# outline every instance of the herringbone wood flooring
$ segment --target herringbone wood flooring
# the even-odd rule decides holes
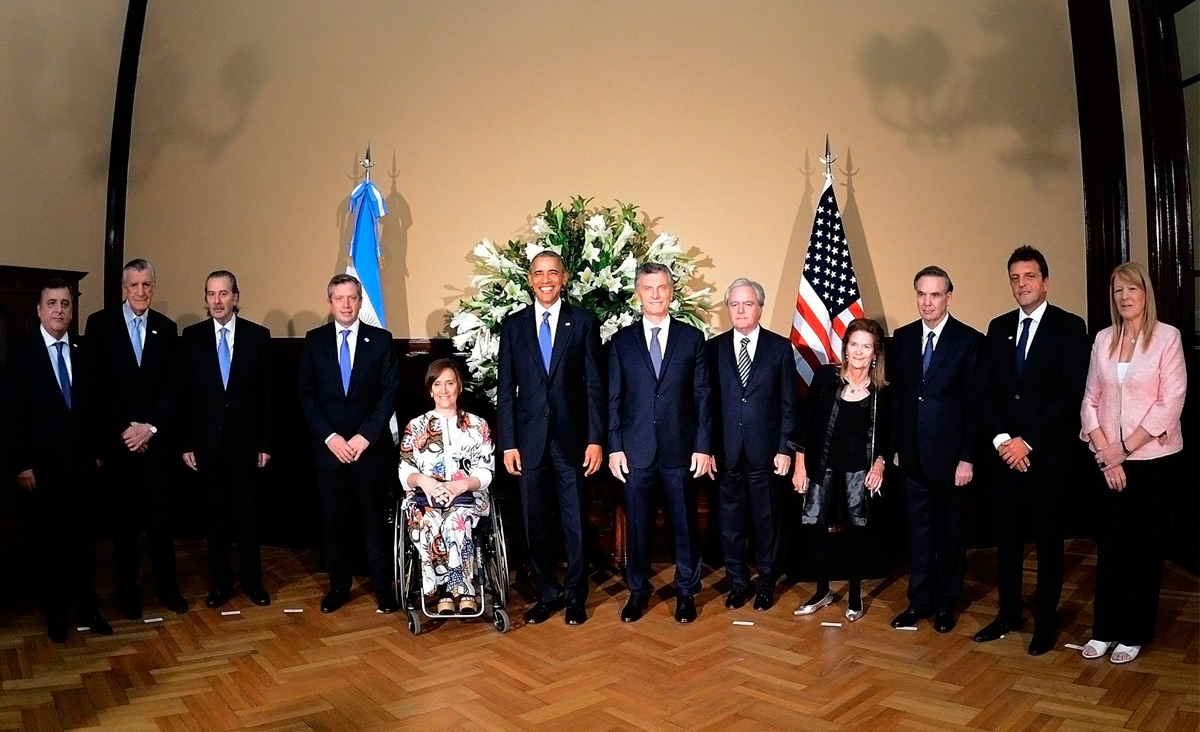
[[[868,614],[853,626],[843,621],[840,605],[798,620],[790,612],[812,589],[808,584],[787,589],[770,613],[723,608],[721,571],[706,576],[698,623],[682,627],[673,622],[670,591],[662,590],[642,622],[624,626],[617,617],[626,595],[617,579],[595,576],[586,626],[567,628],[558,616],[542,627],[521,627],[501,636],[487,622],[449,622],[413,638],[399,616],[378,615],[371,596],[360,592],[341,612],[323,616],[317,607],[324,588],[312,554],[269,549],[263,553],[273,605],[257,609],[240,596],[229,605],[244,614],[230,617],[203,607],[203,545],[180,542],[181,576],[195,578],[183,588],[198,608],[179,617],[148,603],[147,615],[165,615],[162,624],[119,621],[109,639],[73,631],[67,645],[51,645],[35,612],[0,616],[0,729],[327,730],[387,729],[466,730],[1062,730],[1197,730],[1200,726],[1200,595],[1196,578],[1169,564],[1165,570],[1158,642],[1128,667],[1083,660],[1076,651],[1061,649],[1039,658],[1026,656],[1027,631],[990,644],[975,644],[969,635],[995,614],[994,551],[974,552],[969,561],[969,605],[954,632],[943,637],[924,624],[917,633],[892,630],[887,621],[906,604],[903,575],[866,583]],[[1068,574],[1060,642],[1085,642],[1090,624],[1094,546],[1087,540],[1068,543]],[[667,585],[672,570],[663,566],[655,585]],[[510,606],[515,619],[524,609],[519,597]]]

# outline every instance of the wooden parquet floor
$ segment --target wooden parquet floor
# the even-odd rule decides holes
[[[905,580],[900,574],[867,584],[867,615],[851,626],[836,606],[804,619],[790,613],[812,586],[789,587],[770,612],[728,611],[723,607],[723,572],[709,572],[699,599],[700,619],[689,627],[675,624],[670,590],[660,591],[643,621],[625,626],[617,617],[626,596],[617,578],[594,576],[587,625],[567,628],[558,616],[542,627],[517,627],[502,636],[487,622],[447,622],[415,638],[405,630],[403,616],[378,615],[371,596],[358,590],[349,605],[331,616],[317,609],[324,587],[311,553],[269,549],[263,553],[273,605],[259,609],[240,596],[229,605],[243,614],[229,617],[203,607],[203,545],[180,542],[180,566],[194,609],[181,617],[162,610],[163,623],[115,621],[113,637],[72,632],[65,646],[52,645],[33,607],[0,615],[0,730],[198,730],[816,730],[1200,730],[1200,591],[1196,578],[1169,564],[1164,575],[1158,642],[1127,667],[1083,659],[1065,648],[1036,659],[1027,655],[1028,631],[986,645],[972,642],[969,635],[995,614],[994,551],[974,551],[969,560],[969,605],[952,634],[939,635],[924,623],[918,632],[893,631],[887,623],[905,604]],[[1070,541],[1060,643],[1088,640],[1095,547],[1089,540]],[[667,585],[672,570],[663,565],[655,585]],[[525,604],[517,597],[510,608],[519,620]],[[162,609],[147,603],[148,617]]]

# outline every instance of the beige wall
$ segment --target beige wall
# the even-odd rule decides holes
[[[106,181],[116,78],[127,3],[120,0],[1,0],[0,5],[0,203],[0,262],[5,264],[85,271],[89,273],[81,285],[83,311],[102,305],[102,276]]]
[[[351,9],[319,0],[180,0],[150,5],[136,111],[127,254],[151,258],[159,272],[159,305],[186,324],[201,317],[202,275],[221,266],[240,274],[245,315],[266,322],[276,335],[299,334],[324,319],[323,283],[343,267],[347,228],[343,211],[364,142],[369,139],[380,164],[374,174],[393,211],[385,220],[385,301],[396,336],[437,335],[470,278],[470,247],[483,236],[501,240],[519,233],[543,202],[576,194],[639,203],[656,225],[712,258],[704,277],[720,289],[737,275],[759,279],[768,289],[768,325],[786,331],[821,175],[816,158],[828,132],[835,146],[838,192],[870,315],[885,317],[889,330],[914,317],[910,275],[929,262],[944,265],[956,280],[955,312],[978,327],[1012,305],[1003,266],[1010,249],[1025,241],[1043,248],[1051,262],[1054,301],[1082,313],[1084,260],[1078,128],[1065,3],[1061,0],[778,2],[443,2],[361,0]]]

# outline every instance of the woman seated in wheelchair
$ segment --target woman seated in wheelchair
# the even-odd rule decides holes
[[[406,492],[403,518],[408,537],[419,553],[422,588],[429,604],[436,602],[437,613],[443,615],[479,613],[476,555],[472,532],[480,517],[488,513],[490,503],[488,489],[494,470],[493,442],[488,424],[482,418],[459,409],[457,402],[463,386],[462,371],[452,359],[438,359],[431,364],[425,376],[425,384],[433,399],[434,409],[409,421],[400,445],[399,477]]]

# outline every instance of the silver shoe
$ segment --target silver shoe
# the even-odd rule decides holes
[[[834,602],[834,596],[831,590],[818,601],[812,604],[804,604],[798,607],[792,614],[799,616],[810,615],[827,606]]]
[[[852,623],[862,618],[865,613],[865,604],[861,610],[854,610],[849,607],[848,606],[845,612],[845,616],[848,621]]]

